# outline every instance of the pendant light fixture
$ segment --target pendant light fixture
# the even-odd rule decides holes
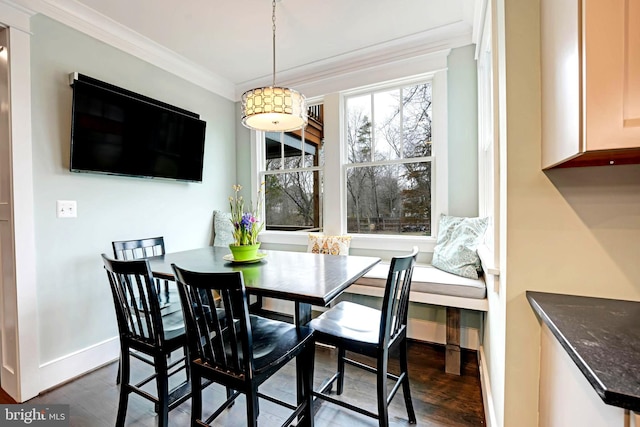
[[[273,78],[271,86],[252,89],[245,92],[242,96],[242,124],[251,129],[268,132],[282,132],[298,130],[306,126],[308,121],[306,99],[303,95],[294,89],[276,86],[275,82],[276,76],[276,0],[272,0],[272,23],[273,57]]]

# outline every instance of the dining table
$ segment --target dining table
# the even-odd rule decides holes
[[[247,294],[291,301],[295,302],[294,319],[296,326],[305,325],[311,320],[311,306],[327,306],[352,284],[366,273],[381,260],[377,257],[344,255],[330,255],[288,251],[264,250],[259,253],[259,257],[248,262],[234,262],[228,248],[211,246],[166,254],[147,258],[154,277],[161,279],[174,280],[174,275],[171,265],[175,264],[184,269],[201,272],[219,272],[242,271]]]
[[[246,290],[249,295],[286,300],[294,302],[294,322],[297,327],[305,325],[311,320],[312,306],[327,306],[352,284],[366,273],[381,260],[377,257],[344,255],[332,255],[290,251],[262,250],[256,258],[249,261],[235,262],[228,248],[212,246],[170,253],[148,258],[153,276],[160,279],[174,280],[173,264],[184,269],[201,272],[219,272],[242,271]],[[298,400],[303,399],[302,380],[304,374],[297,366],[296,377]]]

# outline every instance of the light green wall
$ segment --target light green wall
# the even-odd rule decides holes
[[[506,292],[506,316],[505,401],[504,426],[538,426],[540,324],[526,300],[525,292],[529,290],[623,299],[640,300],[640,165],[562,169],[543,172],[541,168],[540,1],[499,0],[504,3],[506,47],[506,172],[506,252],[506,277],[502,292]]]
[[[235,124],[235,104],[188,82],[48,18],[36,14],[32,19],[31,57],[34,190],[40,361],[45,363],[116,336],[117,332],[112,300],[100,257],[101,253],[111,254],[111,241],[163,235],[169,252],[208,245],[211,237],[212,210],[225,208],[236,173]],[[69,173],[69,160],[72,89],[68,82],[68,74],[76,71],[200,114],[207,124],[203,183],[193,183],[88,174]],[[56,200],[77,200],[78,219],[56,219]]]
[[[452,50],[448,58],[448,118],[449,122],[448,131],[448,175],[449,215],[474,217],[478,215],[478,148],[477,71],[475,58],[475,45],[470,45]]]

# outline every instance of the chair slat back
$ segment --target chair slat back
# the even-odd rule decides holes
[[[246,293],[241,272],[219,273],[204,273],[188,271],[173,265],[184,314],[188,344],[191,356],[225,373],[240,378],[252,378],[253,364],[252,335]]]
[[[164,237],[153,237],[155,238],[150,238],[122,241],[116,241],[112,242],[114,257],[118,260],[128,260],[145,258],[165,254]]]
[[[409,296],[413,271],[419,248],[415,247],[410,255],[392,257],[382,305],[382,316],[380,328],[379,343],[386,346],[395,339],[398,334],[406,327],[409,302]]]
[[[163,344],[164,338],[164,333],[156,289],[148,261],[144,260],[113,260],[102,254],[103,261],[108,277],[114,301],[119,330],[121,334],[145,343],[158,346]]]

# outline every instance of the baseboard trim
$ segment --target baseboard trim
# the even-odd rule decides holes
[[[495,408],[494,406],[490,380],[486,363],[486,360],[484,352],[484,347],[480,346],[478,353],[478,363],[480,374],[481,387],[485,416],[486,426],[491,427],[498,426],[495,413]]]
[[[40,365],[40,392],[42,392],[68,382],[97,368],[113,361],[119,357],[120,347],[118,336],[77,351]]]

